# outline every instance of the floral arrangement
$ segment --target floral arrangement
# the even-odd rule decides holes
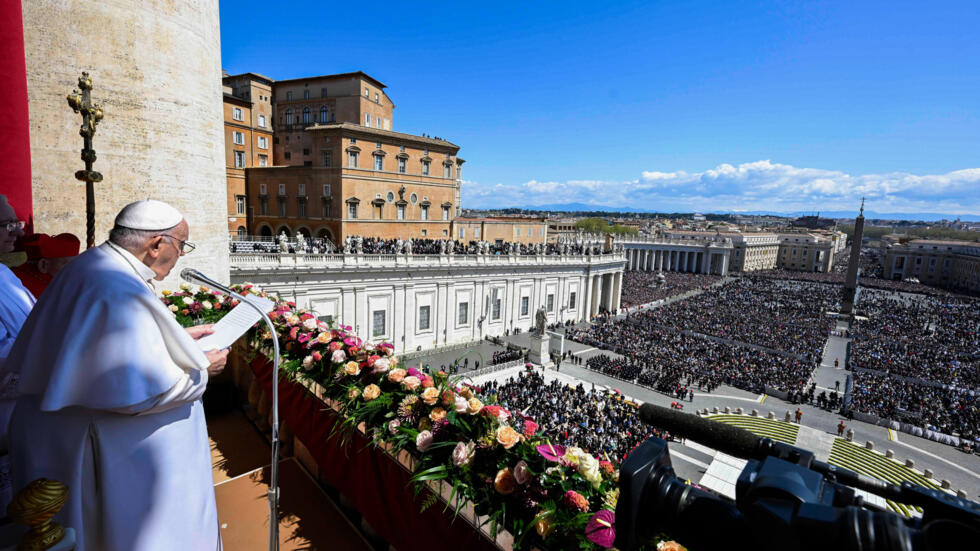
[[[588,549],[611,548],[615,539],[615,509],[618,496],[618,467],[606,457],[598,458],[580,449],[552,444],[533,419],[481,400],[478,389],[466,385],[442,372],[424,373],[415,368],[401,366],[391,344],[363,342],[346,326],[334,327],[292,303],[279,301],[269,316],[275,326],[276,336],[264,329],[254,330],[249,337],[252,347],[270,356],[273,338],[279,338],[283,377],[317,382],[339,410],[341,431],[354,431],[362,422],[375,442],[396,452],[406,450],[416,458],[412,480],[417,495],[425,490],[425,482],[442,480],[453,487],[451,497],[462,496],[473,504],[477,514],[489,516],[492,535],[504,528],[514,536],[514,548]],[[182,289],[179,293],[165,293],[163,300],[186,326],[199,319],[215,320],[234,303],[215,291]],[[435,503],[435,496],[429,492],[420,500],[423,508]],[[247,284],[235,290],[265,295]],[[193,317],[195,303],[212,302],[211,310],[202,306]],[[465,501],[457,499],[456,514]]]
[[[185,327],[203,324],[214,323],[221,319],[228,311],[238,304],[238,300],[226,294],[201,286],[195,291],[192,285],[182,282],[178,291],[174,292],[167,290],[162,291],[162,301],[175,316],[178,322]]]

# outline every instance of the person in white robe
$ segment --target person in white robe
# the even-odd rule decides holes
[[[184,330],[156,295],[149,280],[162,280],[193,245],[187,242],[189,227],[177,210],[159,201],[142,201],[126,206],[117,217],[108,241],[79,255],[55,277],[24,324],[8,358],[8,366],[19,374],[19,396],[9,428],[14,485],[18,488],[41,476],[61,481],[69,487],[68,502],[54,519],[77,532],[77,551],[213,550],[221,547],[212,476],[210,450],[201,398],[209,378],[223,370],[228,351],[202,352],[194,341],[212,331],[210,326]]]

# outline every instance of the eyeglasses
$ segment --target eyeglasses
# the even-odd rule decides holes
[[[186,254],[191,252],[197,247],[193,243],[181,240],[173,236],[166,234],[161,234],[158,236],[166,237],[174,240],[179,243],[179,252]]]
[[[10,232],[18,230],[23,230],[26,225],[26,222],[21,220],[17,220],[9,222],[4,222],[0,223],[0,227],[3,227],[6,231]]]

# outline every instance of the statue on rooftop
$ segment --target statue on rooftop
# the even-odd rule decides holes
[[[289,240],[284,230],[279,237],[279,245],[281,253],[288,253],[289,245]]]
[[[355,253],[358,254],[363,254],[363,237],[359,236],[358,235],[355,239],[354,243],[355,247]]]

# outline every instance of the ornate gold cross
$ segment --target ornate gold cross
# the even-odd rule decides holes
[[[76,113],[82,113],[82,122],[79,133],[84,138],[84,145],[81,151],[81,158],[85,163],[85,169],[77,171],[75,175],[76,179],[86,182],[86,216],[87,248],[93,248],[95,239],[95,217],[94,182],[101,182],[103,178],[99,172],[92,170],[93,164],[97,158],[96,153],[92,146],[93,137],[96,131],[96,127],[103,117],[103,112],[101,107],[91,102],[92,81],[87,72],[83,72],[78,81],[78,86],[82,91],[75,90],[67,96],[68,103]]]

